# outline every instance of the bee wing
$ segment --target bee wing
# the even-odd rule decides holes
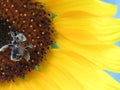
[[[0,52],[4,52],[9,46],[10,45],[4,45],[4,46],[0,48]]]
[[[26,46],[26,48],[29,47],[29,48],[33,48],[34,46],[31,44],[30,44]]]
[[[24,57],[28,62],[30,59],[30,54],[28,50],[25,50],[25,54]]]

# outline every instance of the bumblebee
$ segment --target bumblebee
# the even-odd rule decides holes
[[[19,61],[23,58],[25,58],[28,62],[30,59],[30,54],[28,50],[26,49],[29,48],[33,48],[33,45],[31,44],[26,44],[27,38],[25,37],[26,36],[21,33],[17,32],[14,33],[13,31],[10,31],[10,36],[11,34],[12,39],[11,43],[8,44],[3,46],[3,47],[0,48],[0,51],[3,52],[8,48],[11,48],[11,56],[10,57],[12,61]]]

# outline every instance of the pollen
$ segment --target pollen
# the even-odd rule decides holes
[[[5,11],[7,12],[8,10],[6,7]]]
[[[9,2],[9,0],[5,1],[8,2]]]
[[[15,12],[18,12],[18,10],[15,10]]]
[[[34,16],[35,14],[33,11],[32,15]]]
[[[52,19],[50,16],[51,13],[49,12],[41,2],[36,2],[32,0],[0,0],[0,42],[0,49],[4,46],[10,44],[12,41],[13,40],[10,33],[11,31],[15,33],[16,36],[18,34],[16,33],[21,33],[26,37],[26,41],[23,41],[25,42],[19,45],[22,47],[27,46],[31,48],[24,48],[26,52],[20,56],[20,60],[18,61],[13,61],[11,58],[11,56],[12,48],[9,47],[2,51],[0,51],[0,80],[1,82],[6,81],[15,81],[15,79],[20,77],[25,77],[28,72],[30,72],[40,65],[40,63],[44,60],[44,56],[45,58],[48,51],[48,49],[54,42],[53,35],[54,35],[52,23]],[[31,46],[29,45],[33,45],[33,47]],[[38,68],[37,69],[38,71]]]
[[[22,31],[23,32],[25,32],[24,28]]]
[[[11,7],[14,7],[14,5],[11,5]]]
[[[26,12],[24,15],[25,16],[27,16]]]
[[[8,22],[9,22],[9,19],[5,20]]]
[[[40,53],[38,50],[37,54],[39,55]]]
[[[37,40],[38,39],[41,37],[37,36]]]
[[[31,19],[31,22],[33,22],[33,19]]]
[[[24,23],[27,21],[23,20],[23,24]]]
[[[39,28],[40,27],[43,25],[39,24]]]
[[[23,7],[26,8],[28,6],[24,5]]]
[[[33,42],[36,40],[32,39],[32,43]]]
[[[10,30],[11,28],[11,26],[7,26],[9,27]]]
[[[32,30],[35,32],[36,32],[36,29]]]
[[[22,12],[21,14],[20,12],[20,16],[23,16]]]
[[[44,33],[46,32],[42,32],[42,35],[46,34]]]
[[[31,37],[31,34],[28,34],[28,37]]]
[[[30,28],[34,27],[32,26],[34,25],[30,25]]]
[[[13,21],[13,25],[15,22],[16,21]]]
[[[36,45],[34,45],[34,48],[36,48]]]

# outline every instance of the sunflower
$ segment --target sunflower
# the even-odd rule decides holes
[[[60,0],[56,1],[52,0],[38,0],[34,1],[30,0],[19,0],[15,1],[11,0],[0,0],[1,7],[0,16],[1,17],[0,22],[1,26],[0,35],[1,33],[0,45],[1,49],[0,50],[0,63],[1,61],[0,68],[0,77],[1,83],[0,90],[28,90],[26,89],[33,90],[97,90],[119,90],[119,83],[114,80],[114,79],[104,72],[104,69],[116,71],[118,70],[116,63],[120,64],[119,63],[118,58],[119,54],[119,48],[112,45],[109,40],[104,40],[104,34],[99,31],[101,24],[104,26],[106,19],[111,20],[111,16],[115,15],[116,7],[112,5],[104,3],[98,0],[82,0],[84,1],[78,0]],[[114,57],[111,56],[114,54]]]

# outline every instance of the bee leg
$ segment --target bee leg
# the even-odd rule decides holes
[[[11,60],[15,62],[18,61],[20,61],[20,59],[14,59],[12,55],[11,56]]]
[[[27,61],[31,60],[30,59],[30,54],[28,50],[25,50],[25,54],[24,57],[26,60]]]
[[[14,61],[20,61],[21,57],[21,53],[20,55],[18,47],[12,47],[11,56],[11,60]]]
[[[4,46],[0,48],[0,52],[4,52],[9,46],[10,45],[4,45]]]
[[[11,57],[10,57],[12,61],[20,61],[21,58],[17,57],[20,55],[13,53],[15,52],[11,52]]]
[[[11,31],[10,32],[11,36],[13,39],[14,41],[15,39],[15,33]]]

